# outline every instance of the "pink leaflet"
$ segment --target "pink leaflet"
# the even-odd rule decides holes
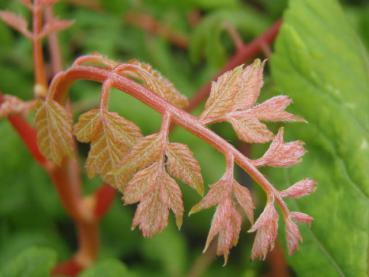
[[[155,183],[157,178],[160,171],[159,168],[160,165],[157,161],[148,167],[143,169],[136,173],[133,177],[128,183],[124,190],[123,200],[125,204],[133,204],[138,202],[142,200],[145,194],[153,183]]]
[[[12,12],[6,11],[0,11],[0,19],[4,21],[7,24],[16,30],[21,33],[28,38],[32,38],[32,34],[31,33],[28,29],[27,27],[27,23],[24,17],[16,14]]]
[[[70,27],[74,22],[73,20],[62,20],[54,18],[52,20],[46,23],[46,24],[39,35],[40,38],[42,38],[54,32],[54,33],[59,32],[65,29]]]
[[[296,183],[285,190],[281,191],[280,193],[282,197],[291,198],[299,198],[310,194],[315,191],[316,187],[316,183],[314,180],[308,179],[306,178]]]
[[[142,200],[138,206],[132,223],[132,230],[139,225],[139,229],[141,230],[144,237],[151,237],[160,232],[166,227],[168,223],[169,211],[168,207],[161,201],[160,196],[160,190],[156,189],[151,192],[146,194],[146,197],[142,199]]]
[[[205,209],[212,207],[218,204],[224,199],[229,198],[229,193],[228,184],[225,180],[221,180],[210,186],[210,189],[207,194],[203,197],[201,201],[194,206],[192,208],[190,211],[189,215],[190,215],[199,211]]]
[[[260,158],[256,160],[253,160],[253,164],[256,166],[288,167],[296,164],[301,161],[301,157],[305,154],[305,150],[303,146],[303,141],[295,141],[284,143],[283,139],[284,131],[283,127],[279,129],[277,134],[274,138],[269,148],[265,154]]]
[[[3,95],[3,101],[0,106],[0,118],[19,113],[26,113],[33,109],[36,105],[36,101],[24,101],[20,99],[15,96],[9,95]]]
[[[262,121],[304,121],[303,119],[285,111],[285,108],[293,101],[286,96],[277,96],[268,100],[263,103],[242,111],[231,112],[225,117],[232,125],[240,139],[249,143],[265,143],[269,141],[273,138],[273,134]],[[289,148],[298,148],[295,150],[301,150],[302,146],[302,142],[297,141],[286,144]],[[280,142],[276,146],[283,143],[283,129],[282,129],[280,137],[278,137],[276,142]],[[290,151],[289,149],[281,149],[279,150]]]
[[[258,105],[254,106],[251,110],[254,115],[260,120],[265,121],[275,122],[284,121],[284,122],[289,121],[300,121],[304,122],[305,120],[302,118],[285,111],[285,110],[292,102],[292,98],[291,100],[288,96],[280,95],[271,98],[264,102]]]
[[[211,224],[205,247],[203,252],[205,252],[216,235],[218,235],[217,255],[224,255],[224,266],[227,263],[230,249],[237,244],[241,227],[242,219],[240,215],[234,207],[230,199],[226,199],[218,205]]]
[[[256,102],[259,97],[261,89],[264,83],[263,80],[263,73],[266,60],[262,61],[256,59],[253,64],[247,66],[242,73],[240,80],[241,85],[238,93],[235,99],[235,104],[232,110],[240,110],[249,108],[255,105]]]
[[[295,223],[295,222],[308,224],[310,228],[310,226],[313,219],[312,217],[306,214],[299,212],[290,212],[288,217],[285,223],[287,244],[288,247],[289,255],[291,255],[297,250],[299,242],[302,242],[302,237],[298,227]]]
[[[310,226],[314,218],[309,215],[301,212],[290,212],[290,216],[292,219],[294,221],[298,223],[302,223],[306,224]]]
[[[259,258],[263,260],[265,259],[269,251],[270,251],[274,248],[274,244],[277,236],[278,224],[278,214],[274,207],[274,201],[269,201],[266,206],[264,210],[255,223],[249,231],[250,232],[255,232],[256,230],[256,235],[254,243],[252,248],[252,252],[251,256],[252,260]]]
[[[249,114],[244,114],[241,118],[231,117],[230,116],[229,121],[232,125],[239,139],[245,142],[250,143],[265,143],[270,141],[273,137],[273,133],[269,130],[265,124],[261,122],[253,115],[248,113]]]
[[[254,220],[254,216],[253,211],[255,207],[252,199],[250,191],[244,186],[240,185],[237,181],[233,181],[233,194],[237,201],[239,205],[243,210],[247,217],[249,221],[253,224]]]
[[[263,84],[263,70],[265,62],[262,62],[258,59],[246,67],[242,65],[228,71],[223,74],[214,82],[212,84],[210,95],[205,105],[205,109],[199,118],[205,123],[213,122],[220,119],[229,113],[247,109],[255,105],[256,101],[260,94],[260,90]]]
[[[286,232],[286,237],[289,255],[291,255],[297,250],[299,242],[302,242],[302,238],[298,227],[290,218],[288,218],[285,223],[287,225],[285,226]]]
[[[241,209],[252,223],[253,219],[253,213],[254,205],[252,201],[251,195],[247,188],[242,186],[232,179],[225,179],[224,176],[221,180],[211,186],[209,191],[203,199],[191,209],[190,214],[217,205],[216,211],[213,218],[204,250],[205,252],[216,235],[218,235],[217,255],[223,255],[226,265],[228,258],[230,249],[237,244],[242,222]]]
[[[162,162],[161,161],[153,164],[135,174],[135,175],[128,184],[125,189],[123,198],[126,204],[140,202],[137,208],[132,225],[132,229],[138,226],[145,237],[150,237],[162,231],[168,225],[169,209],[173,211],[176,217],[176,222],[179,229],[182,223],[183,211],[182,193],[178,185],[164,170]]]

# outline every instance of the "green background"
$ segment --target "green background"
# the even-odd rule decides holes
[[[61,18],[76,20],[73,26],[60,34],[61,45],[65,67],[71,64],[75,57],[96,51],[116,60],[138,59],[151,64],[173,82],[182,93],[190,97],[222,67],[235,50],[224,29],[225,21],[235,26],[245,41],[250,41],[264,31],[277,19],[283,16],[284,24],[274,46],[265,74],[266,84],[263,89],[261,98],[265,99],[278,94],[287,94],[295,101],[290,110],[306,118],[310,124],[288,124],[285,129],[288,140],[301,139],[305,141],[308,152],[300,165],[290,169],[264,170],[266,174],[278,188],[284,188],[305,176],[318,180],[318,190],[309,197],[288,203],[291,209],[304,211],[315,217],[312,228],[301,226],[304,242],[294,256],[287,258],[291,276],[368,276],[369,198],[369,5],[368,1],[302,0],[255,0],[251,1],[231,0],[196,0],[182,1],[160,0],[156,1],[100,0],[100,11],[73,4],[73,1],[62,1],[55,6],[55,13]],[[57,195],[48,177],[32,160],[29,154],[6,120],[0,120],[0,276],[47,276],[54,264],[71,256],[77,247],[73,224],[62,209]],[[111,209],[101,222],[101,251],[98,263],[80,276],[186,276],[201,253],[209,227],[213,210],[208,210],[184,219],[182,230],[177,232],[171,215],[169,228],[152,239],[144,239],[138,231],[131,231],[130,227],[135,207],[122,205],[118,196]],[[27,99],[32,99],[33,75],[32,47],[29,42],[0,22],[0,91]],[[223,258],[218,258],[209,265],[203,276],[271,276],[268,263],[250,261],[250,252],[253,236],[247,233],[248,225],[244,224],[238,246],[232,250],[228,265],[222,268]],[[187,143],[200,161],[206,184],[211,184],[224,173],[224,158],[203,142],[178,127],[171,136],[171,140]],[[160,124],[160,115],[130,97],[116,92],[112,96],[110,108],[137,123],[145,135],[154,132]],[[188,39],[188,49],[181,49],[165,39],[127,23],[125,16],[132,11],[151,15]],[[97,105],[99,98],[99,86],[88,82],[76,82],[71,91],[76,120],[80,113]],[[264,195],[239,171],[239,181],[251,187],[258,205],[257,214],[263,209]],[[0,9],[8,9],[24,15],[29,19],[29,14],[19,1],[0,1]],[[221,123],[213,129],[235,145],[239,144],[230,126]],[[182,186],[186,211],[200,199],[196,193]],[[84,189],[86,193],[92,192],[101,182],[98,178],[90,180],[84,175]],[[186,17],[195,10],[202,16],[196,27],[190,25]],[[266,146],[254,146],[252,155],[256,157],[264,151]],[[87,145],[80,145],[81,160],[85,158],[88,149]],[[285,247],[283,228],[280,228],[280,243]]]

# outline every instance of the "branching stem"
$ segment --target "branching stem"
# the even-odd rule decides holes
[[[15,129],[27,148],[31,154],[35,161],[37,161],[40,166],[46,170],[47,170],[52,166],[42,154],[39,149],[37,145],[37,135],[36,131],[26,120],[22,115],[19,114],[9,115],[8,119],[13,128]],[[0,91],[0,107],[4,100],[3,94]]]
[[[225,23],[225,28],[229,35],[233,43],[236,48],[237,52],[242,50],[244,45],[245,45],[242,38],[240,34],[232,23],[228,22]]]
[[[168,112],[164,112],[166,113],[163,113],[161,129],[161,133],[167,137],[169,132],[171,120],[171,114]]]
[[[236,163],[247,172],[252,179],[264,190],[269,197],[273,197],[281,208],[284,216],[288,215],[289,211],[279,193],[258,169],[253,165],[251,161],[240,152],[232,145],[202,124],[197,118],[186,112],[170,104],[163,99],[144,87],[129,79],[104,69],[84,66],[75,66],[57,75],[51,85],[49,97],[58,101],[62,101],[70,85],[75,81],[80,79],[97,81],[101,83],[108,79],[112,81],[112,86],[134,97],[152,108],[162,114],[170,114],[171,120],[205,141],[227,157],[229,155],[233,156]]]

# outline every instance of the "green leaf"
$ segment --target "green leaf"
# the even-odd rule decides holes
[[[56,254],[54,251],[47,248],[36,247],[32,247],[22,252],[17,256],[0,271],[0,277],[19,277],[23,276],[32,277],[45,277],[50,276],[50,272],[55,264],[56,262]]]
[[[124,264],[119,261],[120,260],[112,259],[106,259],[89,268],[89,269],[85,271],[81,274],[78,276],[83,277],[98,277],[102,276],[107,277],[119,277],[123,276],[127,277],[131,276],[135,276],[128,271]]]
[[[299,276],[321,276],[323,268],[325,276],[368,276],[369,193],[369,74],[368,58],[360,41],[347,20],[337,1],[331,0],[322,1],[316,0],[303,1],[291,0],[289,10],[285,13],[284,23],[277,42],[276,51],[272,58],[272,72],[278,88],[290,96],[296,102],[293,106],[296,112],[308,120],[309,124],[287,127],[287,137],[305,140],[308,152],[302,164],[283,173],[279,170],[272,174],[284,188],[306,175],[318,181],[318,188],[314,195],[292,203],[292,207],[312,215],[315,219],[311,229],[303,228],[304,243],[294,256],[290,257],[290,262]]]
[[[358,24],[359,31],[363,40],[364,43],[368,51],[369,51],[369,5],[368,2],[365,8],[363,8],[361,7],[357,9],[359,13],[360,10],[360,16]]]

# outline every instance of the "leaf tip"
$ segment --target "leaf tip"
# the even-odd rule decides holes
[[[180,230],[182,226],[183,222],[183,220],[182,216],[176,216],[176,223],[178,230]]]
[[[192,207],[188,214],[188,216],[192,216],[190,215],[197,213],[199,211],[199,207],[198,209],[197,205],[196,205]]]

